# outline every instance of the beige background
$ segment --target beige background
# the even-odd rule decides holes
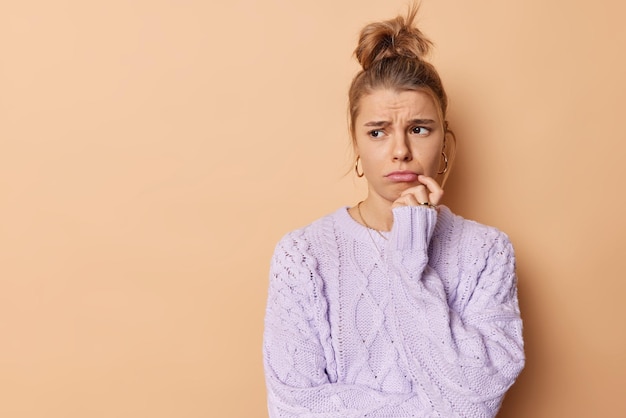
[[[276,241],[286,232],[364,197],[362,181],[344,174],[350,167],[345,105],[348,84],[357,67],[351,57],[359,29],[368,21],[391,17],[406,9],[407,0],[236,1],[146,0],[70,1],[4,0],[0,10],[0,417],[266,417],[261,355],[261,341],[269,259]],[[624,194],[626,35],[623,24],[626,8],[620,1],[500,1],[424,0],[419,24],[438,46],[433,56],[451,97],[450,120],[459,137],[458,161],[447,188],[446,201],[457,213],[504,229],[516,246],[528,358],[527,367],[505,401],[501,417],[625,417],[626,346],[624,265]]]

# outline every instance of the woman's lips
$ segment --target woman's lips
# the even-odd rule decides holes
[[[389,179],[396,182],[412,182],[417,181],[418,175],[417,173],[410,171],[396,171],[388,174],[385,176]]]

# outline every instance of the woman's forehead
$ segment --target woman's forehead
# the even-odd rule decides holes
[[[360,103],[360,112],[359,117],[371,117],[376,116],[381,117],[385,116],[404,115],[408,117],[423,117],[427,116],[431,119],[439,120],[436,104],[431,95],[425,92],[417,90],[406,90],[400,91],[392,89],[377,89],[363,96]]]

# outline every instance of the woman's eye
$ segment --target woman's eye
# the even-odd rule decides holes
[[[417,126],[419,127],[415,127],[411,130],[413,134],[421,135],[425,135],[429,133],[431,131],[427,128]]]
[[[368,132],[368,135],[373,138],[379,138],[383,136],[383,132],[380,130],[375,130]]]

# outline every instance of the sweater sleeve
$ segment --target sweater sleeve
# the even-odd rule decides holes
[[[458,275],[455,304],[451,304],[442,278],[428,263],[428,249],[437,219],[437,211],[420,207],[404,207],[394,209],[394,224],[388,250],[391,279],[395,281],[392,287],[397,331],[401,335],[413,378],[423,383],[430,399],[438,410],[450,416],[494,417],[505,393],[514,382],[524,365],[522,325],[518,306],[513,248],[506,235],[493,228],[481,226],[469,235],[452,238],[460,241],[451,247],[458,248],[459,254],[450,255],[457,259],[447,259],[448,264],[457,267],[438,270]]]
[[[356,417],[384,417],[427,416],[424,407],[416,395],[412,393],[384,393],[366,386],[335,383],[327,370],[334,370],[334,356],[330,348],[330,333],[326,316],[326,302],[322,295],[323,285],[317,272],[316,261],[310,255],[307,242],[299,231],[286,236],[277,246],[271,263],[270,282],[266,312],[263,351],[270,418],[295,417],[343,418]]]

